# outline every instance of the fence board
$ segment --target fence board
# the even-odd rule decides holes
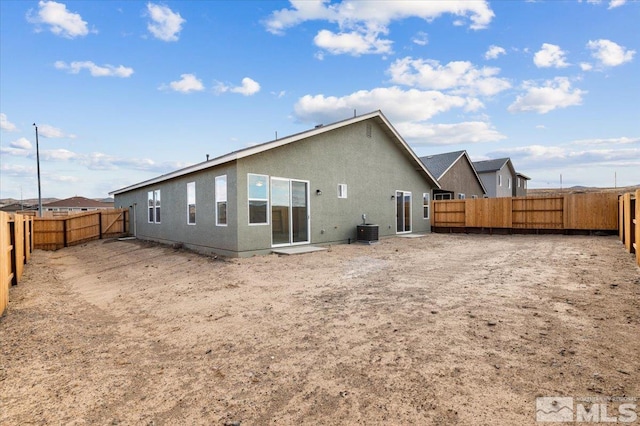
[[[513,228],[524,229],[563,229],[563,197],[518,197],[512,199]]]
[[[570,194],[565,196],[564,217],[564,229],[610,230],[618,230],[618,213],[614,207],[617,203],[618,195],[614,193],[606,193],[601,193]]]
[[[106,237],[113,237],[128,233],[128,224],[126,220],[126,209],[109,209],[76,214],[64,217],[50,218],[36,218],[34,233],[34,247],[46,250],[56,250],[68,246],[76,245],[89,241]]]
[[[619,229],[618,207],[617,194],[596,193],[594,194],[569,194],[564,196],[469,199],[463,201],[439,200],[433,202],[434,214],[432,225],[435,228],[443,227],[450,228],[456,227],[465,228],[503,228],[527,230],[583,230],[596,231],[600,230],[615,231]]]
[[[25,264],[28,260],[31,249],[31,230],[32,218],[16,214],[9,214],[5,212],[0,212],[0,316],[4,313],[9,301],[9,290],[10,286],[18,283],[22,276]]]
[[[636,249],[635,247],[636,255],[636,261],[638,266],[640,266],[640,188],[635,193],[635,237]]]
[[[473,199],[465,200],[465,207],[466,211],[465,224],[466,227],[499,228],[512,228],[512,207],[510,198],[499,198],[493,199],[485,198],[483,199]]]
[[[439,227],[465,227],[465,200],[450,200],[445,202],[441,201],[435,201],[433,204],[433,219],[432,226]]]

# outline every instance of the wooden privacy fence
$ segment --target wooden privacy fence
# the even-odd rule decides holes
[[[619,197],[619,235],[621,242],[625,245],[625,249],[630,253],[635,254],[637,264],[640,266],[640,201],[640,189],[633,193],[627,193]]]
[[[34,247],[38,249],[55,250],[93,240],[118,236],[128,233],[128,209],[109,209],[77,214],[70,216],[54,218],[34,218]]]
[[[33,218],[16,214],[13,215],[5,212],[0,212],[0,315],[3,314],[8,304],[10,286],[18,284],[24,270],[24,265],[29,261],[33,248]]]
[[[585,194],[569,194],[560,196],[540,197],[486,198],[478,199],[433,201],[432,227],[435,232],[459,229],[507,229],[515,232],[529,230],[565,230],[618,231],[618,195],[614,193],[587,193]]]

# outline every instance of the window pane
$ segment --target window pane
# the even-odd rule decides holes
[[[227,201],[227,179],[226,175],[222,175],[224,176],[219,176],[215,178],[215,197],[216,201],[221,201],[219,202]]]
[[[161,219],[160,211],[160,207],[156,207],[155,211],[156,213],[155,221],[156,223],[160,223]]]
[[[196,196],[195,192],[196,188],[195,186],[195,182],[189,182],[187,185],[187,203],[190,204],[195,204],[196,202]]]
[[[249,223],[254,224],[267,224],[267,201],[253,200],[249,202]]]
[[[429,208],[426,204],[423,208],[423,217],[424,219],[428,219],[429,217]]]
[[[249,189],[248,198],[251,199],[257,199],[266,200],[268,199],[267,194],[268,185],[267,184],[267,176],[259,175],[248,174]]]
[[[149,216],[148,221],[151,223],[155,222],[154,221],[154,208],[152,207],[148,209]]]
[[[191,224],[195,224],[196,222],[196,205],[194,204],[189,204],[188,209],[188,223]]]
[[[271,186],[272,206],[284,206],[288,207],[290,204],[289,186],[289,182],[284,180],[272,179]]]
[[[227,203],[226,201],[224,202],[218,202],[217,205],[217,224],[220,225],[226,225],[227,223]]]

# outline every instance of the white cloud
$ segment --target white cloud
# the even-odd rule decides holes
[[[555,79],[546,81],[543,86],[535,86],[533,82],[529,81],[524,83],[523,87],[526,91],[526,94],[518,96],[515,102],[508,107],[508,112],[536,112],[540,114],[545,114],[555,109],[578,105],[582,104],[582,96],[588,92],[578,89],[572,89],[569,79],[562,77],[556,77]]]
[[[477,121],[448,124],[437,124],[410,122],[401,122],[395,125],[399,132],[405,139],[410,140],[413,145],[445,145],[490,142],[495,142],[507,138],[487,122]]]
[[[10,132],[12,132],[17,131],[17,127],[13,123],[9,121],[5,113],[0,113],[0,129]]]
[[[412,42],[418,45],[423,46],[427,45],[428,43],[428,34],[424,32],[420,31],[412,38]]]
[[[626,0],[611,0],[609,4],[608,10],[609,9],[611,9],[622,6],[623,5],[626,3]]]
[[[542,68],[547,68],[551,67],[558,68],[563,68],[570,65],[565,61],[565,52],[561,50],[559,46],[547,43],[543,43],[541,48],[542,49],[535,53],[534,58],[534,62],[537,67]]]
[[[27,21],[37,25],[43,24],[49,26],[52,33],[67,38],[74,38],[80,36],[86,36],[89,32],[87,24],[78,13],[72,13],[66,9],[66,5],[52,1],[41,1],[38,3],[39,9],[35,16],[30,9],[27,15]]]
[[[178,36],[182,29],[182,25],[186,22],[179,14],[172,11],[169,7],[152,3],[148,3],[147,8],[151,22],[149,22],[147,27],[153,36],[164,41],[177,41],[179,37]]]
[[[608,67],[618,66],[631,61],[636,52],[634,50],[630,50],[609,40],[603,39],[592,41],[588,41],[587,46],[592,52],[592,56],[598,61],[601,66]]]
[[[388,40],[379,39],[377,33],[361,33],[356,31],[344,33],[344,32],[336,34],[328,30],[320,30],[314,39],[315,45],[335,55],[342,54],[350,54],[354,56],[359,56],[363,54],[373,54],[392,53],[391,47],[392,41]]]
[[[366,53],[386,54],[391,52],[391,40],[379,39],[379,35],[388,35],[390,22],[410,18],[420,18],[429,22],[445,14],[449,14],[469,20],[469,27],[474,30],[486,28],[495,15],[486,1],[448,1],[436,2],[400,1],[386,2],[382,8],[378,1],[367,0],[332,3],[328,0],[290,0],[291,8],[274,11],[265,22],[266,30],[274,34],[284,34],[285,30],[310,20],[321,20],[337,25],[339,32],[321,30],[314,39],[317,46],[326,49],[335,54],[343,53],[355,55]]]
[[[398,87],[389,87],[370,90],[363,90],[341,97],[318,95],[306,95],[299,99],[294,107],[295,116],[302,122],[321,123],[333,122],[352,116],[354,109],[362,113],[369,112],[380,109],[395,124],[400,122],[415,121],[425,121],[440,113],[448,111],[454,108],[465,108],[469,103],[464,97],[447,95],[437,91],[423,91],[415,89],[405,90]]]
[[[27,150],[31,150],[32,146],[31,142],[27,139],[23,137],[22,137],[18,139],[17,140],[10,143],[10,147],[18,149]]]
[[[583,62],[579,64],[582,71],[590,71],[593,69],[593,65],[589,63]]]
[[[181,79],[177,81],[170,82],[168,86],[164,84],[159,87],[160,90],[171,90],[183,93],[187,93],[194,92],[203,91],[205,88],[202,82],[193,74],[181,74]]]
[[[618,137],[616,138],[600,138],[577,140],[572,142],[571,144],[576,145],[590,146],[597,145],[619,145],[640,144],[640,137]]]
[[[40,156],[41,160],[50,161],[66,161],[79,158],[77,153],[64,149],[54,149],[52,150],[40,150]]]
[[[245,96],[250,96],[255,94],[259,92],[261,87],[259,83],[248,77],[242,78],[241,86],[231,86],[220,83],[216,84],[215,91],[218,93],[230,92],[237,93],[241,94]]]
[[[125,67],[121,65],[117,67],[110,65],[99,66],[90,61],[75,61],[68,64],[63,61],[57,61],[53,64],[56,69],[65,70],[73,74],[78,74],[83,69],[89,70],[90,74],[95,77],[103,77],[108,76],[126,78],[131,76],[135,71],[131,68]]]
[[[30,177],[36,174],[36,167],[32,166],[28,166],[13,164],[6,164],[4,161],[0,166],[0,170],[4,176],[17,177],[22,178],[26,177]]]
[[[66,134],[60,129],[47,124],[37,125],[39,136],[46,138],[76,138],[76,135],[72,134]]]
[[[544,145],[536,144],[528,146],[505,148],[489,153],[490,157],[511,157],[519,168],[577,168],[590,166],[608,166],[625,167],[640,166],[640,147],[628,146],[640,142],[640,138],[619,137],[588,140],[580,140],[558,145]]]
[[[466,94],[492,96],[512,86],[507,80],[495,76],[500,73],[500,68],[490,67],[476,68],[473,64],[467,61],[453,61],[443,66],[437,60],[426,60],[407,57],[397,60],[390,65],[388,72],[391,76],[391,82],[424,89],[449,90],[454,94]]]
[[[493,45],[491,45],[487,51],[484,56],[487,60],[491,59],[495,59],[499,57],[499,55],[505,55],[507,51],[503,48],[499,46]]]

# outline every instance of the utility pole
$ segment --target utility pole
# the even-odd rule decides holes
[[[42,207],[41,188],[40,169],[39,154],[39,150],[38,129],[36,123],[32,123],[35,128],[36,142],[37,165],[38,192],[38,216],[42,218]]]

